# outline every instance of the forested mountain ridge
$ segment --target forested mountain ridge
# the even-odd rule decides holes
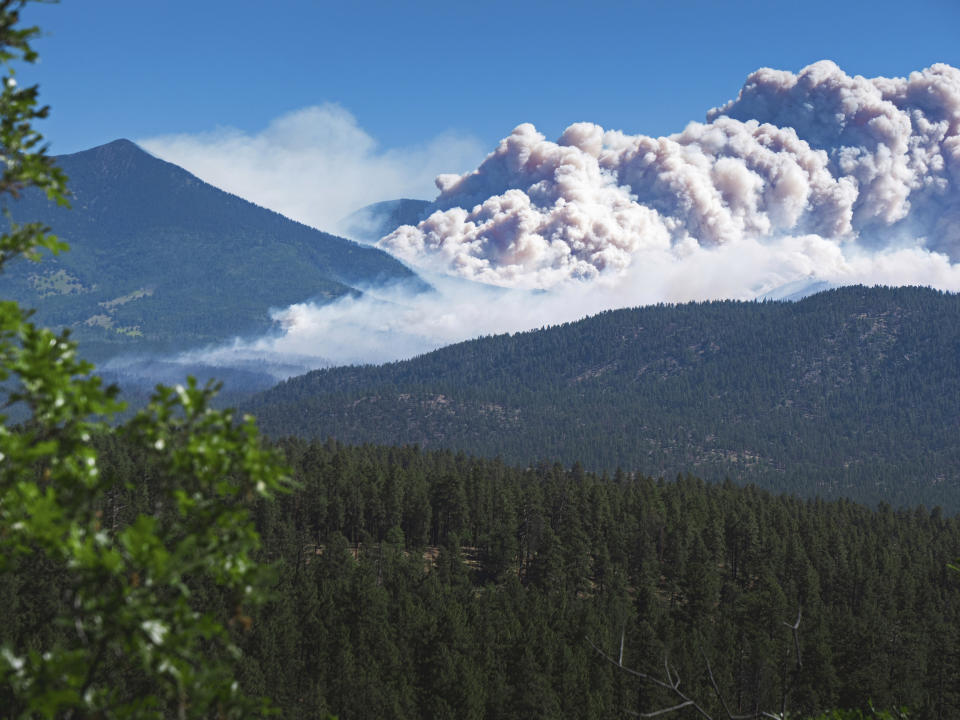
[[[118,140],[89,150],[55,158],[69,178],[72,209],[53,206],[41,193],[29,192],[9,206],[14,221],[43,220],[72,249],[39,265],[22,260],[9,265],[3,277],[4,294],[38,310],[38,319],[45,324],[69,326],[83,345],[85,355],[99,360],[120,351],[181,349],[267,330],[271,324],[269,310],[309,299],[331,299],[358,292],[355,286],[400,281],[426,288],[412,272],[384,252],[303,225],[209,185],[178,166],[153,157],[130,141]]]
[[[712,480],[728,476],[806,495],[851,496],[869,503],[885,500],[895,505],[929,504],[960,510],[960,296],[927,289],[846,287],[821,293],[796,302],[713,302],[610,311],[584,320],[531,332],[483,338],[451,346],[411,360],[381,366],[325,369],[292,379],[256,397],[249,407],[270,435],[333,436],[345,442],[418,443],[422,446],[459,448],[524,464],[546,456],[600,470],[631,466],[653,475],[693,472]]]

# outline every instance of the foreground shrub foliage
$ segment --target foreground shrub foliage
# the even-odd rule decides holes
[[[120,522],[120,499],[145,478],[104,473],[90,439],[104,428],[97,420],[120,409],[112,389],[103,387],[89,364],[79,360],[67,335],[36,326],[15,302],[0,301],[0,376],[7,415],[14,411],[24,422],[15,428],[0,414],[0,597],[5,621],[0,626],[0,704],[4,717],[247,717],[262,710],[264,702],[244,697],[232,671],[240,652],[235,641],[250,624],[249,611],[264,599],[265,575],[252,556],[260,543],[245,506],[254,496],[268,497],[285,485],[286,477],[274,454],[262,449],[251,420],[238,425],[230,413],[213,412],[208,406],[213,388],[160,388],[148,408],[117,432],[130,447],[143,447],[153,460],[149,502]],[[0,189],[8,198],[41,190],[53,201],[66,204],[65,179],[48,157],[30,122],[47,114],[37,104],[37,88],[19,89],[9,63],[36,59],[29,43],[37,28],[18,29],[19,13],[26,2],[0,2],[0,59],[7,67],[0,95],[0,151],[5,164]],[[11,262],[39,259],[41,249],[59,253],[67,248],[39,225],[11,223],[0,241],[0,271]]]

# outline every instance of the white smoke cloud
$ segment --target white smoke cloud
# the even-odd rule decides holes
[[[655,303],[728,298],[795,297],[820,288],[853,284],[924,285],[960,292],[960,71],[942,64],[902,79],[848,77],[831,62],[820,62],[795,74],[765,69],[752,73],[736,99],[708,113],[708,123],[694,123],[670,137],[633,136],[581,122],[568,128],[556,142],[549,142],[530,125],[519,125],[472,173],[439,176],[435,212],[416,226],[403,226],[380,241],[381,246],[425,271],[438,292],[414,295],[400,287],[377,289],[327,305],[298,304],[275,314],[283,333],[188,356],[185,360],[230,365],[266,359],[289,363],[277,376],[324,365],[398,360],[479,335],[519,331],[577,319],[606,309]]]
[[[845,249],[819,236],[806,235],[765,242],[744,238],[713,248],[693,244],[646,254],[644,264],[634,264],[621,274],[602,274],[590,283],[568,279],[545,291],[502,288],[429,275],[436,292],[415,293],[401,286],[370,289],[361,297],[345,297],[329,305],[297,304],[273,314],[283,331],[277,336],[235,341],[229,345],[182,355],[177,361],[217,366],[266,368],[280,379],[321,367],[352,364],[380,363],[409,358],[453,343],[484,335],[523,331],[579,319],[612,308],[670,302],[719,299],[796,298],[825,287],[855,284],[876,285],[930,285],[960,292],[960,266],[941,253],[914,248],[870,252]]]
[[[204,133],[168,135],[138,140],[139,144],[154,155],[185,168],[210,184],[321,230],[336,231],[337,221],[358,208],[380,200],[411,196],[430,197],[434,194],[434,178],[440,172],[469,167],[484,155],[477,139],[447,133],[419,146],[381,150],[349,111],[333,103],[298,110],[275,119],[263,130],[252,135],[230,127]]]
[[[683,132],[667,137],[632,136],[584,122],[570,126],[556,142],[547,141],[531,124],[520,125],[472,173],[438,176],[436,211],[417,226],[401,226],[378,244],[414,265],[506,287],[549,288],[569,280],[592,280],[611,275],[628,278],[632,269],[659,263],[665,252],[683,266],[696,250],[779,243],[785,238],[818,238],[803,245],[811,274],[825,277],[834,272],[834,265],[819,265],[840,253],[848,264],[859,262],[863,252],[886,253],[902,249],[944,253],[951,263],[960,259],[960,70],[940,64],[902,79],[849,77],[832,62],[821,61],[796,73],[763,69],[751,74],[736,100],[709,112],[707,123],[691,123]],[[926,262],[938,266],[941,261],[930,256]]]

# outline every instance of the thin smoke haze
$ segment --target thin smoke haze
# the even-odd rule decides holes
[[[137,140],[140,145],[156,156],[181,166],[208,183],[323,231],[334,231],[339,220],[355,210],[376,201],[403,195],[430,197],[435,176],[451,167],[468,168],[484,155],[480,144],[473,138],[448,132],[417,146],[383,149],[359,124],[356,118],[342,106],[329,103],[290,112],[277,118],[259,132],[251,133],[228,127],[205,133],[168,135]]]

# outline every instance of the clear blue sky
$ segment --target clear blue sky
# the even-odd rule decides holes
[[[335,101],[355,115],[360,125],[386,148],[423,142],[446,130],[471,135],[490,147],[520,122],[531,121],[551,139],[572,121],[588,120],[632,133],[667,134],[735,95],[747,74],[761,65],[794,70],[827,57],[853,75],[903,75],[938,61],[960,66],[960,4],[957,0],[738,2],[659,0],[644,2],[372,2],[287,0],[65,0],[58,5],[30,7],[25,18],[44,27],[40,66],[20,78],[41,83],[41,98],[52,106],[52,118],[42,126],[55,152],[71,152],[115,139],[209,130],[228,125],[253,133],[284,112]]]

